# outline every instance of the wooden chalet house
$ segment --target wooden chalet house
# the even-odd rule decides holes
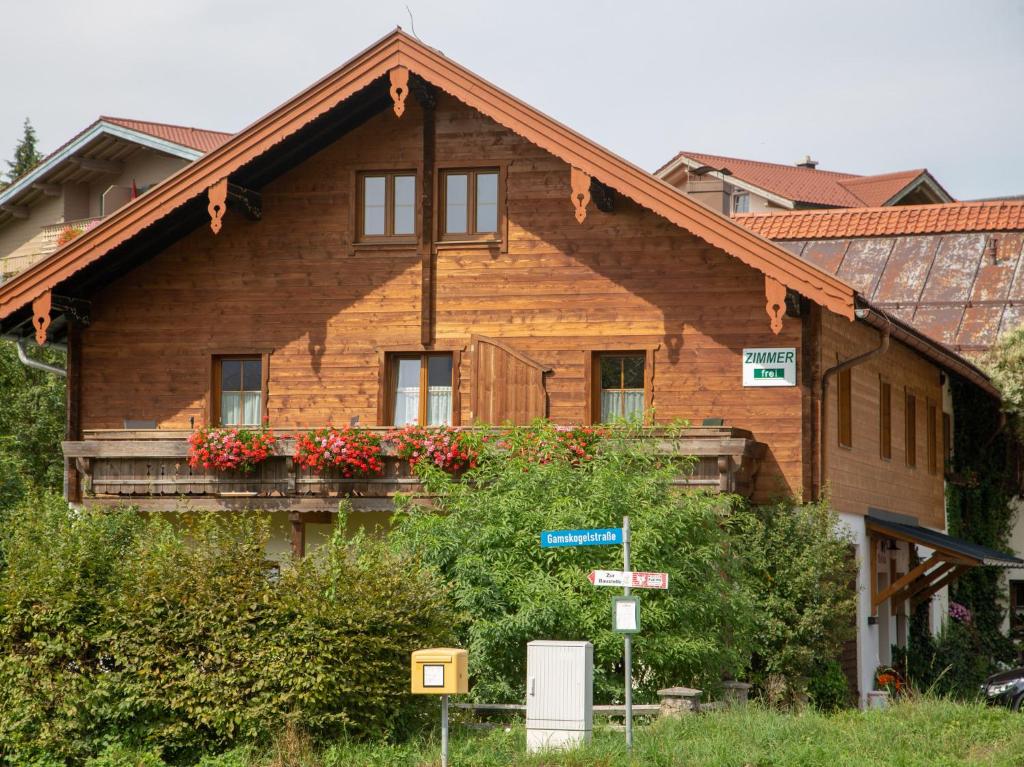
[[[304,474],[281,454],[250,478],[190,470],[185,460],[189,430],[202,424],[266,424],[283,435],[323,425],[456,424],[526,422],[540,415],[561,423],[588,423],[653,409],[657,423],[686,418],[692,425],[677,448],[701,459],[692,483],[747,494],[757,502],[785,496],[816,498],[829,485],[835,502],[860,528],[897,524],[866,516],[872,507],[901,512],[910,531],[890,534],[903,541],[919,526],[944,531],[941,423],[943,376],[960,375],[995,395],[989,381],[968,362],[870,305],[848,283],[746,229],[497,88],[398,29],[317,83],[0,288],[0,332],[68,347],[67,495],[77,504],[135,504],[143,510],[258,508],[289,521],[296,549],[328,523],[341,495],[352,494],[365,515],[386,514],[390,493],[413,482],[393,461],[384,479],[355,483]],[[892,398],[915,398],[917,463],[891,460],[873,447],[849,442],[852,419],[878,418],[870,397],[851,401],[848,372],[853,365],[888,372]],[[897,597],[922,598],[943,582],[917,569]],[[874,667],[875,637],[857,648],[862,690]],[[947,546],[935,560],[956,569],[981,561]],[[859,624],[873,609],[866,596]]]

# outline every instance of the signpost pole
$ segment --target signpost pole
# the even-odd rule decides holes
[[[631,668],[632,664],[632,634],[626,633],[624,637],[625,712],[625,727],[627,751],[632,752],[633,740],[632,691]],[[623,516],[623,568],[626,573],[631,572],[630,563],[630,557],[631,535],[629,517]],[[629,596],[631,592],[629,575],[627,577],[623,590],[624,596]]]
[[[441,767],[447,767],[448,763],[448,746],[449,724],[449,704],[448,695],[441,695]]]

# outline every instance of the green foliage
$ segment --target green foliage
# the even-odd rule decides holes
[[[28,369],[19,362],[14,344],[6,341],[0,341],[0,466],[0,509],[11,508],[19,503],[33,487],[54,490],[61,488],[63,473],[60,443],[64,435],[65,387],[64,379],[50,374]],[[41,361],[62,365],[64,354],[44,349],[36,355]]]
[[[119,742],[114,742],[108,746],[96,756],[86,760],[85,767],[165,767],[165,763],[155,751],[131,748]]]
[[[1,541],[7,564],[0,577],[0,763],[20,764],[48,758],[76,765],[101,754],[105,746],[119,741],[129,750],[103,753],[104,765],[145,751],[181,763],[243,743],[256,743],[291,721],[315,738],[396,735],[419,724],[420,704],[408,694],[408,652],[418,647],[448,643],[453,617],[438,581],[413,558],[361,537],[347,544],[340,535],[301,562],[275,567],[266,561],[267,519],[257,515],[194,515],[175,521],[128,512],[72,512],[58,499],[49,497],[4,515]]]
[[[950,480],[947,484],[947,524],[951,535],[999,550],[1007,551],[1015,515],[1011,500],[1018,490],[1015,482],[1020,445],[1013,429],[1000,428],[999,404],[974,386],[953,376],[950,382],[955,413],[969,413],[970,417],[959,418],[954,429],[953,457],[949,468]],[[999,661],[1010,662],[1014,656],[1013,643],[1001,632],[1007,601],[1003,570],[989,567],[975,567],[966,572],[951,586],[951,599],[970,608],[981,643],[979,650],[986,660],[991,673]]]
[[[534,460],[536,443],[557,444],[559,432],[547,423],[504,434],[500,445],[479,441],[480,465],[458,481],[424,461],[417,468],[431,492],[437,493],[441,514],[411,506],[399,517],[392,539],[397,548],[414,551],[435,566],[452,586],[455,602],[468,618],[458,626],[460,640],[469,650],[472,693],[478,701],[522,701],[526,642],[538,639],[586,639],[594,643],[595,701],[620,701],[623,695],[622,636],[611,631],[611,597],[617,592],[591,587],[586,577],[591,568],[622,570],[622,549],[618,546],[541,549],[538,535],[545,529],[618,527],[627,514],[633,527],[632,568],[669,572],[671,590],[641,593],[643,632],[634,638],[634,669],[638,700],[650,700],[659,687],[687,683],[706,688],[718,683],[724,673],[742,674],[748,657],[752,606],[741,581],[741,565],[721,525],[739,503],[732,497],[677,491],[670,483],[685,467],[648,449],[653,441],[640,444],[630,426],[617,427],[602,443],[592,460],[579,463],[569,451],[550,451],[545,463]]]
[[[23,126],[23,134],[14,151],[14,159],[7,162],[8,168],[7,179],[12,183],[33,169],[44,159],[44,155],[37,149],[37,138],[34,127],[26,116]]]
[[[937,635],[932,635],[927,629],[926,609],[914,616],[907,648],[893,647],[894,659],[902,670],[913,690],[969,701],[978,697],[980,684],[994,671],[989,644],[982,632],[974,623],[962,623],[952,620],[947,621]]]
[[[986,371],[1002,395],[1002,407],[1004,411],[1015,417],[1018,426],[1024,424],[1024,353],[1024,326],[1002,336],[982,361]]]
[[[750,507],[734,516],[732,526],[743,554],[748,586],[757,605],[751,679],[764,690],[772,690],[773,702],[792,702],[805,692],[805,685],[823,659],[837,658],[843,642],[853,635],[857,592],[851,586],[856,576],[856,564],[849,552],[849,541],[841,534],[837,515],[824,503],[799,506],[788,504]]]
[[[828,712],[839,710],[850,705],[850,692],[848,682],[839,663],[835,660],[816,663],[808,684],[808,691],[811,701],[818,710]]]

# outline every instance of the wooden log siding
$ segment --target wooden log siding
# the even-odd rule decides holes
[[[545,417],[547,412],[546,392],[544,377],[551,369],[520,353],[499,340],[475,336],[472,341],[473,386],[471,420],[489,424],[510,424],[525,425],[536,419]]]
[[[422,159],[421,107],[411,98],[401,119],[388,109],[263,188],[263,221],[234,227],[228,218],[219,236],[204,225],[94,296],[91,325],[83,333],[83,429],[122,428],[124,417],[153,419],[161,429],[184,429],[204,422],[211,353],[270,349],[268,413],[272,427],[378,422],[378,351],[417,346],[421,339],[422,260],[416,246],[364,248],[352,243],[349,208],[353,203],[355,169],[415,167]],[[785,321],[781,335],[773,335],[765,314],[764,275],[623,197],[608,214],[591,205],[584,223],[576,222],[569,196],[570,166],[442,93],[435,114],[437,162],[472,167],[505,167],[506,245],[435,243],[433,336],[436,348],[467,347],[473,334],[495,338],[553,370],[544,378],[550,419],[578,424],[589,394],[583,366],[587,351],[656,348],[654,405],[658,422],[723,418],[726,425],[748,430],[769,447],[757,476],[756,498],[765,500],[803,490],[801,388],[741,388],[741,349],[749,347],[801,347],[801,322]],[[461,355],[461,420],[471,424],[471,354]]]

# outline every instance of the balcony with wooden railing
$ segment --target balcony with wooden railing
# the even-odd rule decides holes
[[[275,453],[248,473],[189,467],[189,432],[164,430],[89,430],[80,441],[63,442],[64,456],[73,461],[80,479],[79,496],[85,504],[109,506],[132,505],[147,511],[263,509],[302,512],[336,511],[341,500],[349,500],[354,510],[390,511],[396,493],[410,494],[428,502],[407,463],[385,450],[383,475],[375,478],[346,479],[331,470],[320,474],[293,463],[294,431],[278,431]],[[667,455],[692,456],[694,461],[675,483],[682,487],[750,495],[765,445],[754,440],[749,431],[719,426],[687,428],[678,432],[654,431],[642,438],[656,441],[657,450]]]

